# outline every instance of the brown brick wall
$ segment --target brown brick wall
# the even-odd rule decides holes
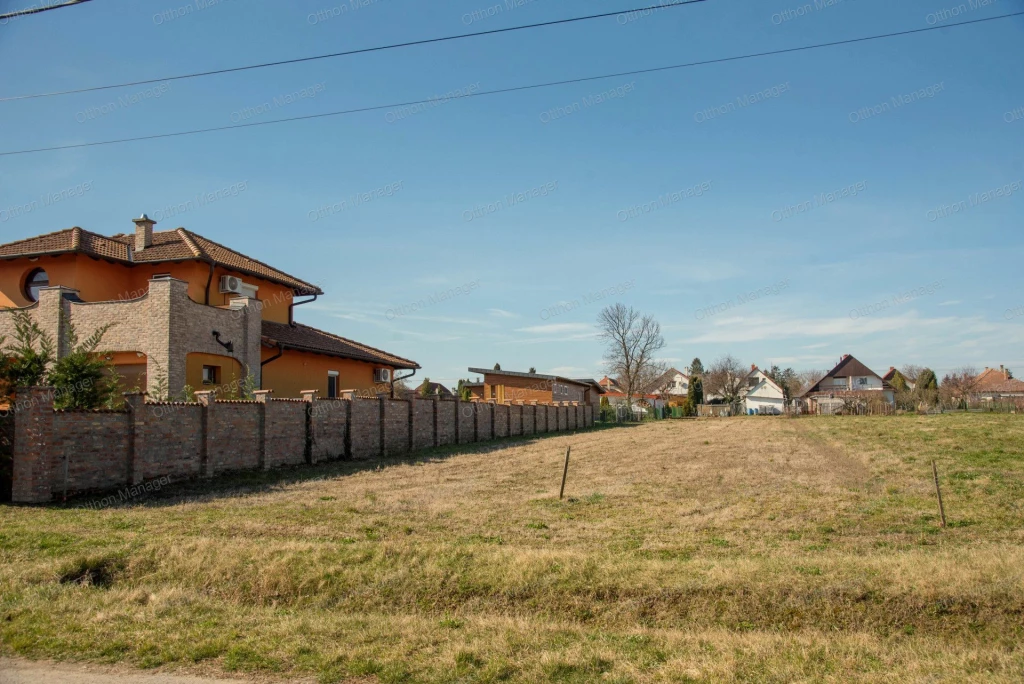
[[[202,405],[179,403],[145,404],[137,403],[134,425],[135,439],[135,472],[132,484],[168,475],[173,480],[186,479],[199,476],[203,446],[202,416],[203,410]]]
[[[413,436],[412,441],[414,450],[429,448],[434,446],[434,417],[435,407],[440,411],[440,400],[427,400],[413,399]]]
[[[438,401],[438,419],[437,423],[438,439],[438,445],[447,445],[456,443],[456,421],[458,417],[458,407],[461,402],[443,400]]]
[[[305,421],[309,403],[302,400],[288,399],[270,399],[265,405],[264,467],[269,468],[285,465],[298,465],[306,462],[306,432]]]
[[[474,442],[476,440],[475,431],[475,422],[478,416],[477,408],[481,404],[477,402],[459,402],[459,413],[457,421],[457,443],[461,444]]]
[[[317,399],[312,406],[310,420],[311,425],[312,453],[313,461],[318,462],[324,460],[340,459],[346,456],[345,450],[346,432],[348,418],[347,414],[351,401],[339,399]]]
[[[531,404],[522,405],[522,435],[530,435],[534,434],[536,430],[535,425],[535,416],[537,411],[537,407]]]
[[[410,402],[372,399],[314,400],[274,400],[260,392],[258,401],[213,401],[214,392],[197,392],[200,403],[144,403],[142,394],[129,396],[130,411],[54,411],[48,388],[29,388],[15,403],[13,495],[16,502],[46,502],[63,493],[66,484],[68,493],[116,489],[166,479],[171,481],[232,471],[306,463],[307,434],[311,442],[310,458],[377,458],[380,454],[382,409],[384,413],[385,442],[390,453],[404,453],[409,449]],[[474,441],[474,415],[481,440],[492,439],[492,419],[495,437],[553,431],[557,425],[593,425],[593,406],[512,405],[440,400],[412,400],[412,445],[418,450],[434,445],[435,409],[439,444],[453,443],[458,432],[461,441]]]
[[[516,436],[523,434],[522,423],[522,413],[524,409],[524,406],[520,404],[509,406],[509,433]]]
[[[384,399],[385,420],[384,435],[386,456],[403,453],[409,451],[409,414],[410,406],[408,401]]]
[[[128,481],[128,460],[129,448],[128,433],[129,417],[127,412],[59,411],[54,416],[53,433],[51,443],[55,460],[55,477],[52,483],[52,493],[56,495],[64,490],[64,460],[67,459],[67,488],[68,492],[114,489],[124,486]]]
[[[260,464],[260,441],[259,437],[260,417],[264,405],[254,401],[215,401],[207,410],[207,473],[213,475],[224,472],[252,469],[256,469]]]
[[[349,429],[351,433],[351,459],[366,459],[379,457],[381,453],[380,448],[380,424],[379,420],[380,402],[376,399],[353,399],[351,408],[352,416]]]
[[[495,405],[490,403],[481,403],[474,404],[477,412],[477,441],[488,441],[494,438],[493,431],[493,422]]]
[[[510,421],[509,412],[511,407],[505,403],[492,406],[492,410],[494,415],[494,438],[501,438],[510,436]]]

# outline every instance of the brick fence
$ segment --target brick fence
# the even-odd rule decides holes
[[[594,406],[565,402],[561,404],[470,402],[441,399],[392,400],[355,398],[319,399],[313,391],[303,392],[303,399],[273,399],[268,391],[258,391],[255,401],[219,401],[212,391],[196,392],[198,402],[147,402],[143,394],[129,394],[127,411],[86,411],[54,410],[52,388],[34,387],[19,393],[14,423],[12,497],[14,502],[43,503],[69,493],[110,490],[164,478],[178,480],[336,459],[364,459],[387,456],[433,447],[589,427],[594,423]]]

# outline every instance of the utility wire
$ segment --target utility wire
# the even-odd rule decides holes
[[[999,20],[1024,15],[1022,11],[1014,13],[938,26],[910,30],[798,47],[701,61],[592,76],[471,93],[457,99],[477,97],[600,80],[652,73],[756,58],[890,38]],[[118,139],[23,150],[0,152],[0,157],[97,146],[190,135],[330,117],[437,102],[439,98],[433,98],[285,118],[264,121]]]
[[[490,30],[473,33],[453,35],[339,52],[222,69],[156,78],[70,90],[2,97],[0,102],[58,96],[178,80],[211,76],[347,56],[442,42],[565,24],[638,12],[652,11],[705,2],[707,0],[681,0],[635,9],[631,9]]]
[[[5,14],[0,15],[0,20],[33,14],[56,9],[59,9],[91,1],[92,0],[69,0],[63,3],[51,5],[42,5],[38,7],[28,8]]]

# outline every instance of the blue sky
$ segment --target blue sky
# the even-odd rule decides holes
[[[299,320],[417,360],[431,379],[450,383],[475,365],[601,377],[603,351],[593,326],[601,306],[621,300],[659,318],[666,336],[665,360],[677,366],[731,352],[743,362],[827,369],[848,352],[879,371],[912,362],[937,369],[1005,364],[1024,375],[1024,292],[1020,268],[1024,243],[1024,16],[971,26],[873,42],[492,96],[455,99],[417,112],[394,109],[280,125],[110,146],[0,157],[0,234],[4,242],[75,225],[107,235],[132,229],[131,218],[147,211],[163,230],[181,225],[322,286],[327,296],[298,310]],[[366,107],[758,52],[938,25],[1024,10],[1023,0],[997,0],[977,8],[951,0],[844,0],[820,7],[796,1],[710,0],[693,6],[234,74],[0,104],[0,151],[41,147]],[[227,0],[205,6],[200,0],[100,0],[17,19],[0,26],[1,97],[135,80],[646,6],[644,2],[459,0],[447,3]],[[167,208],[240,183],[244,191],[170,217]],[[64,201],[14,216],[9,209],[72,187],[80,190]],[[431,303],[430,296],[470,282],[471,292]],[[33,4],[26,0],[0,0],[5,12]],[[352,199],[385,188],[368,202]]]

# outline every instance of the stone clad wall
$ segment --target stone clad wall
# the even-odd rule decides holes
[[[351,399],[351,419],[349,424],[350,446],[347,456],[356,459],[362,459],[375,457],[381,455],[380,432],[380,401],[371,399]]]
[[[149,480],[164,476],[177,480],[199,476],[204,443],[202,426],[203,422],[202,405],[176,402],[168,403],[142,404],[142,395],[136,395],[139,401],[133,402],[135,449],[138,455],[136,466],[139,480]]]
[[[418,450],[433,447],[435,443],[434,426],[434,418],[439,400],[426,400],[412,399],[413,425],[412,450]]]
[[[531,435],[535,433],[535,418],[537,411],[537,405],[528,404],[522,406],[522,435]]]
[[[461,402],[451,401],[438,401],[437,406],[438,411],[437,432],[437,445],[442,446],[456,443],[457,434],[456,431],[456,422],[458,418],[459,409]]]
[[[55,411],[51,388],[29,388],[19,395],[11,410],[14,415],[14,452],[13,499],[20,503],[43,503],[68,493],[122,489],[126,499],[143,487],[196,477],[211,477],[227,472],[297,465],[336,458],[369,459],[442,445],[550,432],[566,424],[566,416],[574,416],[570,425],[593,425],[593,406],[516,405],[444,400],[333,399],[317,400],[313,391],[303,393],[304,399],[272,399],[267,391],[258,391],[256,401],[216,401],[214,391],[197,391],[198,403],[174,402],[146,403],[142,394],[129,395],[127,411]]]
[[[525,407],[521,404],[517,404],[508,406],[509,420],[509,435],[520,435],[524,434],[522,427],[522,413]]]
[[[352,402],[339,399],[318,399],[310,413],[311,423],[311,453],[313,462],[342,458],[346,455],[346,435],[349,418],[348,410]]]
[[[306,445],[307,428],[305,424],[309,406],[306,401],[295,399],[270,399],[265,403],[264,424],[264,450],[263,467],[268,468],[286,465],[298,465],[307,462]]]
[[[497,404],[492,407],[494,414],[494,438],[501,438],[510,436],[510,418],[509,414],[511,406],[504,404]]]
[[[409,451],[409,420],[410,402],[402,400],[382,400],[384,408],[384,425],[383,436],[385,449],[384,450],[385,455],[395,455]]]

